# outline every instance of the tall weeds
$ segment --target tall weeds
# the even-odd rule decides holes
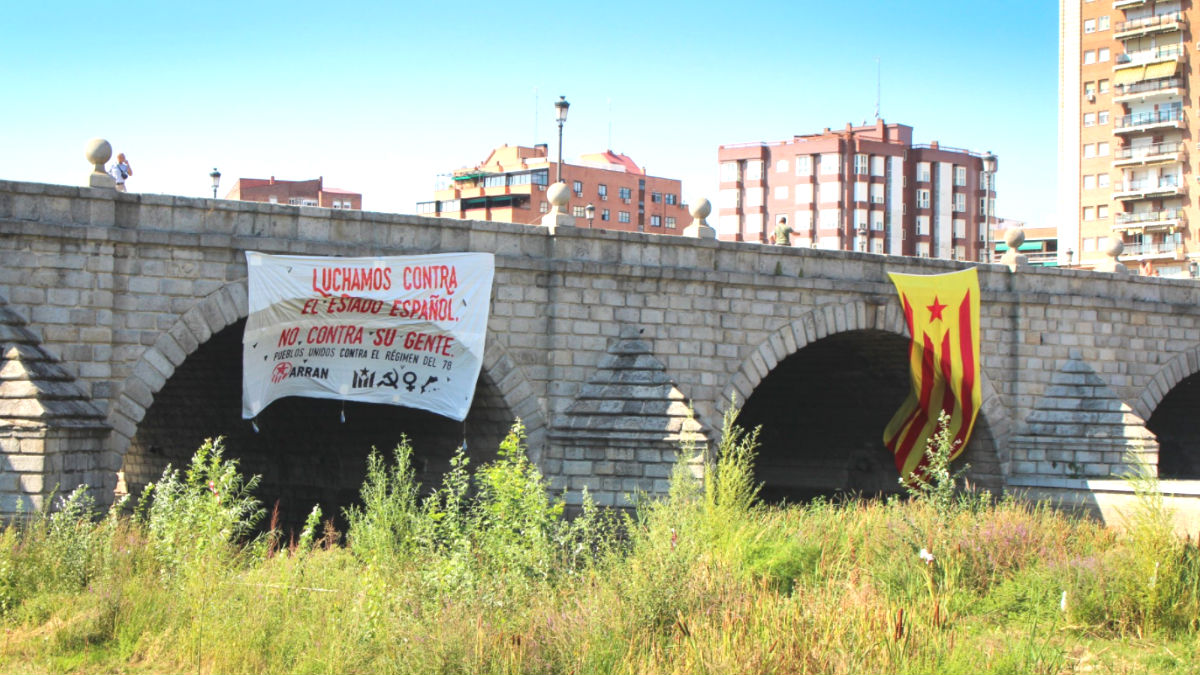
[[[460,451],[439,485],[417,485],[409,442],[369,460],[358,506],[347,510],[346,546],[319,532],[320,512],[315,509],[295,547],[278,549],[247,537],[263,511],[251,493],[257,479],[241,477],[219,440],[205,443],[184,473],[168,469],[134,517],[97,513],[83,490],[62,497],[55,512],[40,513],[0,533],[0,606],[7,637],[0,644],[0,670],[41,672],[134,670],[220,672],[671,672],[1062,672],[1080,666],[1079,651],[1105,660],[1088,667],[1114,671],[1151,670],[1151,653],[1120,639],[1129,633],[1195,644],[1199,565],[1195,545],[1164,536],[1153,485],[1146,484],[1146,521],[1121,534],[1036,504],[979,497],[947,483],[955,474],[934,472],[929,487],[908,500],[809,503],[780,509],[759,503],[753,474],[758,432],[737,429],[730,414],[711,458],[694,447],[682,448],[664,500],[639,499],[637,510],[620,516],[596,507],[588,496],[574,520],[525,454],[523,427],[515,424],[493,462],[474,468]]]

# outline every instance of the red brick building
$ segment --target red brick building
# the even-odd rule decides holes
[[[937,144],[912,145],[912,127],[878,121],[874,124],[798,136],[786,141],[724,145],[719,148],[720,178],[718,237],[724,240],[768,242],[782,217],[800,234],[792,238],[795,246],[968,260],[984,260],[985,210],[994,225],[994,184],[989,198],[985,182],[995,178],[983,171],[982,155]]]
[[[334,188],[323,187],[323,176],[313,180],[297,181],[278,180],[273,176],[268,179],[240,178],[226,195],[224,199],[305,206],[317,206],[326,208],[362,210],[362,194]]]
[[[679,234],[692,221],[682,200],[680,180],[650,176],[627,155],[607,151],[582,156],[577,164],[563,162],[561,179],[571,191],[566,211],[577,218],[576,226],[664,234]],[[448,218],[486,220],[537,225],[550,208],[545,190],[555,180],[557,162],[548,159],[546,144],[531,147],[507,145],[494,149],[486,160],[475,167],[457,170],[452,174],[448,185],[436,191],[434,200],[417,203],[417,213]],[[586,220],[586,206],[594,206],[594,219]]]

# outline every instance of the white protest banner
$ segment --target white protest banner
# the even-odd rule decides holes
[[[494,272],[494,256],[489,253],[456,253],[407,256],[343,258],[307,256],[279,256],[247,251],[249,314],[243,339],[243,418],[251,419],[278,397],[300,396],[392,404],[423,409],[461,421],[467,416],[481,368]]]

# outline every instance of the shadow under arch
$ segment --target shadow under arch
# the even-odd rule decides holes
[[[746,428],[763,427],[756,473],[764,486],[763,499],[791,501],[841,493],[884,494],[900,491],[893,459],[882,443],[882,430],[906,397],[910,386],[907,354],[909,339],[898,307],[855,302],[818,309],[784,327],[764,341],[747,360],[728,388],[725,406],[736,396],[741,408],[737,423]],[[999,492],[1003,487],[1008,470],[1003,433],[1008,429],[1006,411],[984,373],[981,382],[983,401],[968,447],[955,463],[972,465],[967,474],[972,483]]]
[[[403,434],[412,441],[418,478],[426,488],[437,486],[456,447],[465,442],[473,464],[492,458],[520,410],[531,445],[544,437],[544,425],[531,387],[494,336],[490,336],[472,406],[464,423],[420,410],[395,406],[295,397],[276,400],[257,417],[259,433],[241,415],[241,343],[246,311],[244,281],[227,285],[185,313],[159,343],[148,349],[126,382],[114,414],[127,416],[135,425],[119,452],[127,491],[134,493],[160,476],[167,463],[184,466],[204,438],[225,435],[228,457],[239,458],[243,475],[262,474],[259,496],[269,508],[280,499],[282,525],[296,526],[318,502],[327,516],[356,501],[365,472],[366,458],[372,446],[389,455]]]
[[[1200,480],[1200,416],[1195,414],[1200,407],[1200,346],[1178,354],[1161,367],[1142,390],[1133,407],[1136,414],[1145,421],[1146,428],[1155,435],[1159,445],[1157,467],[1158,476],[1163,479]]]

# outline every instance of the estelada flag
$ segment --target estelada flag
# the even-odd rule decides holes
[[[909,360],[912,387],[907,398],[884,430],[884,444],[894,455],[897,468],[905,479],[913,473],[923,474],[927,444],[937,431],[939,411],[945,411],[950,419],[950,432],[957,443],[952,451],[951,459],[961,454],[970,436],[981,402],[979,320],[979,286],[976,268],[936,276],[888,273],[897,289],[911,337]]]

